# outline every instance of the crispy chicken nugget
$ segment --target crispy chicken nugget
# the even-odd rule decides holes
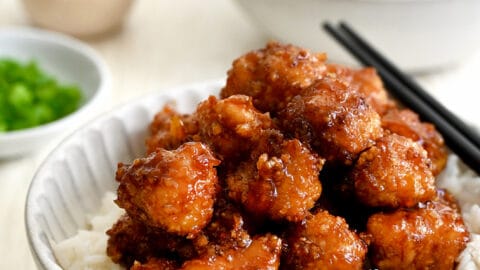
[[[431,172],[430,166],[430,162],[424,149],[418,144],[408,138],[394,134],[391,134],[378,140],[376,144],[361,154],[353,169],[351,176],[354,182],[356,195],[359,200],[366,205],[373,207],[389,207],[393,208],[402,207],[413,207],[418,203],[433,199],[436,193],[434,182],[435,180]]]
[[[444,143],[443,137],[441,135],[432,124],[420,121],[419,116],[414,112],[408,109],[399,110],[397,109],[391,109],[382,118],[382,127],[392,132],[409,138],[420,144],[427,152],[429,157],[432,162],[432,174],[437,175],[445,168],[448,156],[448,153]]]
[[[214,158],[213,154],[206,145],[196,142],[183,143],[177,150],[169,151],[158,148],[148,156],[144,158],[137,159],[130,165],[120,163],[117,170],[116,179],[120,184],[118,188],[118,198],[116,202],[120,207],[125,209],[130,216],[150,226],[162,228],[169,232],[191,237],[197,234],[207,225],[213,213],[213,208],[218,181],[215,166],[219,165],[220,161]]]
[[[327,76],[331,76],[341,81],[355,90],[364,96],[366,102],[381,115],[382,115],[390,109],[396,106],[394,101],[390,99],[384,87],[381,79],[374,68],[369,67],[360,69],[355,69],[337,64],[330,64],[330,63],[326,65],[327,67]]]
[[[176,262],[172,260],[170,260],[163,258],[152,257],[148,259],[146,263],[141,263],[137,261],[136,260],[130,269],[131,270],[174,270],[178,269],[178,266]]]
[[[287,233],[286,239],[288,246],[287,251],[282,262],[282,269],[325,270],[335,269],[342,270],[362,269],[367,250],[366,244],[360,239],[356,233],[350,230],[348,225],[343,218],[334,216],[325,211],[322,211],[310,216],[304,221],[295,225],[292,230]]]
[[[150,133],[145,142],[147,150],[147,154],[155,151],[156,148],[163,148],[167,150],[172,150],[177,148],[182,144],[188,141],[192,141],[194,136],[198,131],[198,124],[190,114],[181,114],[175,111],[173,107],[166,105],[161,111],[157,113],[149,126],[149,131]]]
[[[259,156],[243,163],[233,172],[227,176],[226,182],[230,198],[240,203],[249,212],[259,216],[265,215],[274,220],[284,219],[296,222],[301,221],[308,213],[320,196],[322,188],[318,175],[325,162],[296,139],[283,141],[276,151],[269,153],[263,153]]]
[[[265,234],[267,235],[254,237],[246,248],[230,249],[223,249],[217,254],[207,254],[196,259],[185,262],[180,269],[183,270],[234,270],[244,270],[257,269],[274,270],[279,268],[282,245],[282,242],[280,238],[272,234]]]
[[[357,92],[353,91],[340,81],[330,78],[324,78],[313,85],[291,100],[284,111],[280,115],[280,122],[284,130],[289,134],[312,146],[323,157],[330,161],[336,161],[350,165],[360,152],[374,144],[375,140],[382,136],[383,132],[379,115],[364,100]]]
[[[137,264],[147,261],[153,257],[168,256],[168,255],[185,259],[189,259],[198,255],[195,249],[193,242],[177,235],[168,233],[163,230],[147,226],[144,224],[134,220],[125,213],[107,232],[108,237],[107,248],[107,255],[115,262],[123,265],[129,267],[137,260]]]
[[[317,80],[323,77],[326,69],[325,65],[326,55],[323,53],[313,53],[305,49],[291,45],[285,45],[274,42],[269,42],[265,48],[247,53],[234,61],[232,67],[228,72],[228,76],[226,85],[221,92],[221,97],[224,98],[238,94],[247,95],[253,97],[253,104],[261,111],[274,113],[283,109],[291,98],[298,94],[301,90],[309,86]]]
[[[441,198],[421,205],[414,209],[400,209],[390,213],[380,213],[372,215],[369,219],[367,225],[367,231],[371,236],[371,258],[374,265],[381,269],[427,269],[446,270],[454,269],[455,260],[466,245],[469,234],[457,209],[451,207],[449,202],[445,202]]]
[[[199,104],[195,113],[194,117],[199,124],[199,128],[198,139],[212,147],[212,149],[222,161],[226,160],[233,162],[249,154],[256,145],[260,138],[262,131],[273,128],[274,125],[269,115],[260,112],[253,106],[251,97],[240,95],[235,95],[221,100],[211,96],[205,101]]]

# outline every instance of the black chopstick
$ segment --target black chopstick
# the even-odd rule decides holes
[[[344,31],[362,48],[376,60],[393,74],[407,87],[432,108],[438,112],[444,118],[454,126],[478,147],[480,147],[480,135],[474,131],[460,119],[423,89],[419,84],[400,70],[390,61],[376,51],[368,42],[363,39],[345,22],[340,22],[339,27]]]
[[[374,49],[347,25],[342,22],[337,30],[330,23],[325,23],[324,28],[330,34],[365,66],[374,66],[384,82],[387,90],[401,102],[418,113],[423,120],[433,123],[443,136],[447,145],[468,165],[480,175],[480,140],[478,135],[473,131],[462,121],[432,97],[415,82]]]

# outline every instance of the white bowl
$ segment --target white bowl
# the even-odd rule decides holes
[[[147,132],[147,128],[156,113],[167,103],[173,103],[178,111],[185,113],[190,113],[195,109],[197,104],[211,94],[217,94],[225,81],[221,81],[166,90],[161,94],[146,97],[132,102],[116,109],[83,127],[64,140],[47,158],[37,171],[31,183],[27,197],[25,215],[27,234],[31,249],[39,269],[58,270],[62,269],[55,257],[52,245],[75,235],[79,229],[86,229],[90,214],[94,214],[100,210],[102,198],[106,192],[116,190],[115,173],[118,162],[130,163],[135,158],[144,156],[145,150],[144,143]],[[459,197],[461,203],[479,203],[478,194],[480,183],[480,178],[474,179],[470,171],[467,178],[461,181],[458,177],[459,171],[455,164],[454,169],[443,175],[444,181],[448,180],[453,190],[469,190],[465,196]],[[454,158],[448,163],[455,163],[459,160]],[[472,261],[467,253],[467,260]]]
[[[24,5],[31,19],[38,25],[46,28],[80,37],[86,37],[97,36],[119,28],[122,24],[130,9],[134,0],[67,0],[23,0]]]
[[[410,71],[428,71],[439,68],[444,68],[463,60],[480,48],[480,1],[476,0],[295,0],[237,0],[238,5],[242,7],[251,18],[272,37],[280,41],[296,44],[316,51],[327,52],[330,58],[337,62],[356,63],[341,47],[328,36],[322,28],[322,24],[326,21],[335,23],[341,20],[346,21],[372,44],[401,67]]]
[[[61,132],[78,124],[99,104],[111,86],[111,76],[105,63],[95,51],[86,45],[74,39],[56,33],[30,28],[8,28],[0,30],[0,58],[9,57],[21,61],[35,60],[42,69],[64,83],[77,84],[82,90],[84,101],[78,110],[56,121],[36,127],[15,131],[0,133],[0,158],[22,155],[35,150],[45,145],[48,140]]]
[[[185,113],[193,111],[198,103],[210,95],[218,93],[223,82],[213,82],[163,91],[167,94],[146,97],[119,108],[90,123],[74,133],[62,142],[47,158],[38,170],[31,183],[27,197],[25,213],[27,234],[32,252],[40,269],[56,270],[61,268],[56,260],[51,246],[52,242],[58,242],[72,236],[80,229],[85,229],[87,225],[87,214],[98,211],[102,196],[107,191],[114,191],[116,187],[114,175],[118,162],[131,162],[134,158],[142,156],[145,152],[144,141],[147,131],[147,127],[154,115],[168,102],[174,102],[178,110]]]

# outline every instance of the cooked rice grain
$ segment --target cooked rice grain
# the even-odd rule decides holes
[[[59,263],[64,269],[79,270],[109,270],[124,269],[120,266],[112,262],[106,253],[106,246],[108,238],[105,232],[113,225],[124,212],[123,209],[118,208],[113,202],[116,196],[113,192],[107,192],[102,199],[102,205],[100,211],[89,218],[90,222],[88,230],[79,230],[77,234],[58,243],[52,243],[52,247],[56,258]]]
[[[476,175],[473,171],[469,169],[460,161],[458,157],[454,155],[450,155],[445,171],[440,175],[437,181],[438,187],[446,189],[454,195],[460,205],[464,220],[471,234],[471,239],[467,246],[457,259],[458,263],[457,270],[476,270],[480,269],[480,177]]]

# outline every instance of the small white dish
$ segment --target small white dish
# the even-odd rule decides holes
[[[129,12],[134,2],[133,0],[67,0],[23,0],[25,9],[33,22],[39,26],[79,37],[91,37],[98,36],[113,31],[121,26]]]
[[[78,130],[62,142],[47,158],[37,171],[31,183],[27,197],[25,213],[27,235],[32,253],[40,269],[57,270],[62,269],[56,260],[51,244],[53,242],[57,243],[73,235],[80,229],[86,229],[87,225],[88,214],[97,212],[100,206],[103,195],[108,191],[115,191],[116,185],[114,175],[118,162],[131,162],[134,158],[144,155],[145,151],[144,142],[147,132],[147,128],[156,113],[167,103],[173,103],[178,111],[185,113],[190,113],[194,111],[198,103],[210,95],[219,93],[224,81],[218,81],[171,89],[160,94],[146,97],[132,102],[108,113]]]
[[[77,125],[99,104],[111,87],[111,76],[106,64],[94,50],[83,43],[67,36],[47,31],[30,28],[0,28],[0,58],[10,58],[22,61],[35,60],[42,70],[56,78],[59,82],[72,84],[76,84],[81,88],[83,95],[83,103],[78,110],[58,120],[36,127],[15,131],[0,133],[0,158],[19,156],[36,150],[45,145],[49,139],[68,129]]]

